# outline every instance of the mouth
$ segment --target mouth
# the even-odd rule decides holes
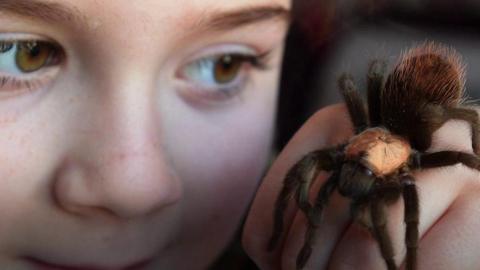
[[[152,259],[143,260],[127,265],[123,267],[111,267],[95,266],[95,264],[88,264],[75,266],[61,265],[49,262],[44,261],[40,259],[31,257],[25,257],[25,259],[29,264],[33,266],[33,269],[38,270],[144,270],[151,263]]]

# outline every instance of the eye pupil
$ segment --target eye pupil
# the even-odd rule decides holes
[[[36,57],[40,55],[41,51],[40,47],[36,44],[34,44],[34,45],[30,47],[30,52],[29,50],[30,55],[32,58]]]
[[[237,56],[231,55],[225,55],[218,60],[217,61],[215,65],[215,80],[219,83],[227,83],[233,80],[236,76],[240,68],[242,63],[241,59]]]
[[[26,72],[32,72],[38,70],[43,67],[49,64],[55,52],[55,48],[51,45],[45,42],[40,42],[32,41],[30,42],[19,42],[18,49],[16,56],[16,62],[17,66],[21,71]]]

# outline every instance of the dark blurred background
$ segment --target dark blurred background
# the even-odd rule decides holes
[[[288,35],[281,81],[276,143],[277,149],[281,149],[291,137],[310,116],[321,107],[341,101],[337,88],[336,81],[341,72],[347,71],[355,77],[360,90],[365,90],[365,79],[369,61],[375,58],[385,58],[393,65],[397,57],[404,49],[428,40],[442,43],[454,48],[462,55],[467,67],[467,81],[466,86],[467,94],[472,98],[480,99],[480,79],[477,75],[480,71],[480,0],[312,0],[293,0],[293,21]],[[258,268],[244,254],[238,237],[227,251],[210,270],[253,270]]]

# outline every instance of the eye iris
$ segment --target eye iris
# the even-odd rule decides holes
[[[239,56],[229,55],[225,55],[215,62],[215,71],[214,75],[215,79],[218,83],[227,83],[233,80],[236,76],[242,64],[242,62]]]
[[[50,44],[43,42],[37,42],[34,41],[30,42],[22,42],[18,44],[18,50],[16,56],[16,62],[17,66],[21,71],[26,72],[32,72],[37,70],[49,64],[49,60],[50,61],[54,53],[54,48]]]

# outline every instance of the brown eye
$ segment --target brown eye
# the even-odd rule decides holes
[[[52,64],[55,60],[58,53],[58,50],[55,45],[48,42],[40,41],[19,41],[16,56],[16,64],[19,69],[23,72],[33,72],[38,70],[44,67]]]
[[[231,47],[232,52],[222,52],[216,53],[212,48],[210,54],[204,53],[205,56],[201,57],[197,56],[193,61],[185,62],[176,73],[176,77],[182,82],[181,91],[182,95],[187,95],[190,97],[196,97],[200,100],[213,101],[223,101],[228,100],[244,90],[252,76],[259,70],[267,70],[266,57],[269,53],[261,54],[257,54],[253,51],[241,50],[238,47]],[[236,48],[237,52],[233,51]]]
[[[214,78],[218,83],[223,84],[229,83],[235,79],[242,65],[245,61],[241,55],[235,55],[227,54],[218,59],[215,64],[214,71]]]

